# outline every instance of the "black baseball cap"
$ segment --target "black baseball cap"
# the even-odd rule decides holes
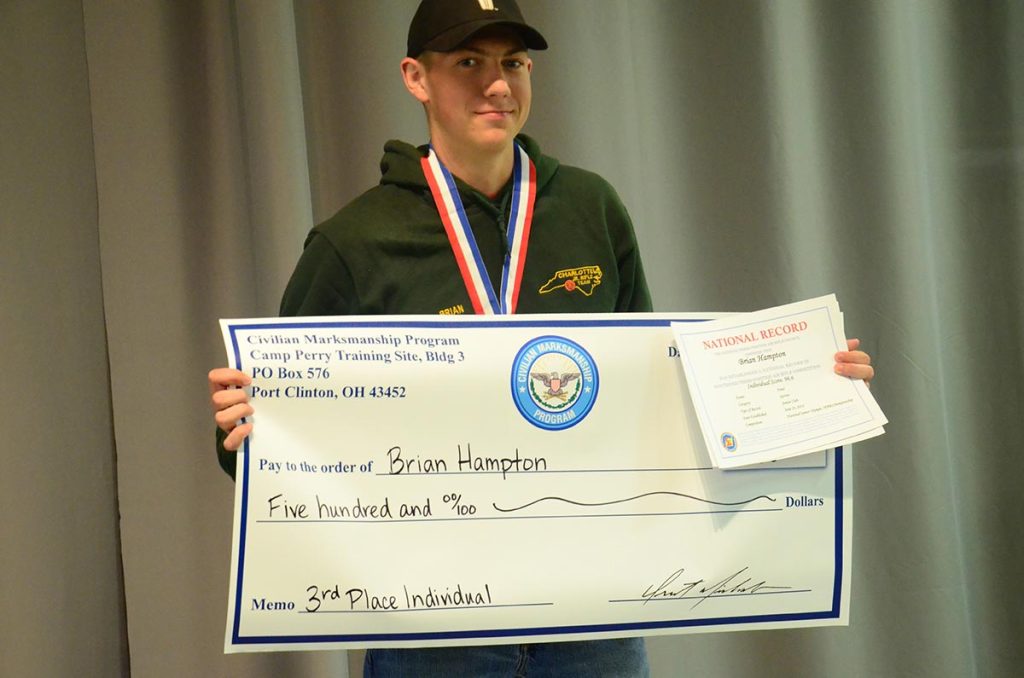
[[[407,46],[407,56],[414,58],[426,50],[444,52],[454,50],[477,32],[489,26],[498,25],[507,26],[519,34],[526,48],[538,50],[547,49],[547,42],[539,32],[526,23],[515,0],[422,0],[410,24]]]

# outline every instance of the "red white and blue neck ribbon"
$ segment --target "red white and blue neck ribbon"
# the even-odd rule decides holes
[[[512,314],[516,310],[525,263],[536,194],[536,172],[534,164],[522,147],[515,142],[512,192],[507,232],[508,246],[502,271],[500,296],[496,295],[485,267],[452,175],[440,161],[432,146],[421,162],[425,176],[447,234],[473,307],[476,314]]]

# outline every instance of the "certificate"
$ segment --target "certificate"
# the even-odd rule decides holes
[[[833,353],[847,350],[839,307],[834,294],[753,313],[735,315],[703,324],[673,323],[679,352],[707,448],[715,467],[730,468],[788,458],[881,435],[886,419],[864,382],[836,375],[833,370]]]
[[[611,314],[450,318],[431,316],[221,320],[229,362],[252,377],[253,433],[239,452],[225,652],[487,644],[847,624],[852,503],[847,451],[828,449],[817,462],[735,472],[711,467],[676,352],[671,322],[698,324],[710,315]]]

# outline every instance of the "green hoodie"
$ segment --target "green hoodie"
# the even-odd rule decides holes
[[[328,220],[312,229],[281,303],[281,316],[313,315],[473,313],[472,306],[419,161],[427,151],[396,140],[386,143],[380,184],[357,198]],[[650,299],[632,226],[625,208],[609,184],[595,174],[564,165],[542,153],[531,138],[520,135],[519,140],[536,165],[537,195],[517,313],[650,311]],[[505,255],[509,185],[494,202],[456,178],[469,222],[495,291],[500,291],[500,277]]]
[[[380,185],[362,194],[325,222],[312,229],[281,301],[280,316],[418,314],[473,314],[473,308],[420,164],[427,147],[416,148],[398,140],[386,143]],[[537,194],[517,313],[650,312],[651,302],[630,217],[612,187],[596,174],[558,163],[556,159],[542,155],[536,142],[522,134],[518,139],[536,166]],[[505,255],[510,184],[494,202],[456,178],[468,220],[495,291],[500,291],[500,277]],[[235,455],[222,450],[223,433],[219,433],[217,449],[221,466],[234,477]]]

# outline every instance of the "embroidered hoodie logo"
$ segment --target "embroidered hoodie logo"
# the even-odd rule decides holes
[[[540,294],[545,294],[562,288],[568,292],[578,291],[587,296],[591,296],[594,289],[601,283],[602,271],[599,266],[593,265],[560,270],[538,290]]]

